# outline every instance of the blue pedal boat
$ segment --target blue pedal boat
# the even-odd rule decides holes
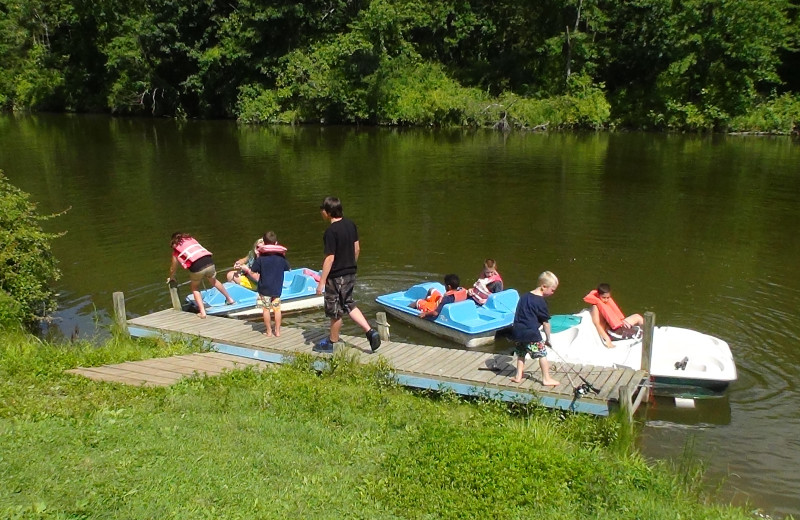
[[[431,288],[445,294],[445,287],[439,282],[426,282],[412,286],[408,290],[378,296],[376,300],[390,315],[425,331],[461,344],[470,349],[493,343],[498,332],[508,329],[512,326],[519,295],[515,289],[508,289],[491,295],[484,306],[477,305],[472,299],[445,305],[440,315],[434,320],[419,318],[419,310],[409,307],[412,302],[425,298]]]
[[[256,306],[257,292],[232,282],[225,282],[224,286],[236,303],[227,306],[225,297],[215,287],[200,292],[207,315],[226,316],[237,318],[257,317],[262,315],[262,310]],[[318,275],[318,271],[312,271],[306,268],[299,268],[284,272],[284,278],[281,297],[281,312],[287,312],[298,311],[321,307],[323,303],[323,295],[316,295],[317,281],[311,273]],[[187,307],[196,310],[194,295],[190,293],[186,298]]]

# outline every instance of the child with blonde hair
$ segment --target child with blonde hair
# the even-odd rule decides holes
[[[549,271],[545,271],[539,275],[536,288],[521,297],[517,306],[512,329],[512,339],[516,342],[515,351],[517,358],[517,369],[515,377],[510,382],[519,383],[523,381],[526,356],[530,355],[533,359],[539,359],[542,376],[542,385],[547,386],[557,386],[561,383],[550,376],[546,345],[549,345],[551,337],[550,316],[548,307],[545,299],[555,292],[558,286],[558,279],[555,274]],[[542,340],[540,325],[544,331],[546,339]]]

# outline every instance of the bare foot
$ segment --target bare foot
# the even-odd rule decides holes
[[[198,317],[202,319],[205,319],[207,315],[205,314],[198,314]]]
[[[560,382],[556,380],[551,378],[552,379],[547,379],[543,380],[542,385],[545,386],[552,386],[554,387],[560,385]]]
[[[522,378],[518,379],[516,378],[512,378],[509,380],[513,383],[520,383],[524,380]]]
[[[281,333],[280,335],[280,330],[278,329],[276,329],[274,334],[276,337],[280,337]]]
[[[266,331],[262,333],[263,335],[268,337],[272,337],[273,335],[271,331]]]

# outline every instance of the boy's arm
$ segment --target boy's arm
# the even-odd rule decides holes
[[[357,239],[354,243],[354,249],[355,259],[357,263],[360,253],[360,243]]]
[[[252,277],[256,281],[260,280],[260,262],[256,260],[253,264],[255,270],[246,265],[242,266],[242,271],[246,274]]]
[[[550,345],[551,337],[551,325],[549,321],[545,321],[542,326],[543,330],[545,334],[545,342]]]
[[[323,264],[322,270],[318,284],[316,294],[323,294],[326,282],[330,272],[335,257],[336,256],[332,254],[325,257]]]
[[[177,257],[173,256],[171,258],[171,264],[168,277],[167,282],[174,279],[175,273],[177,269],[178,265]]]

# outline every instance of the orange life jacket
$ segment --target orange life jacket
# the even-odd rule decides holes
[[[453,295],[454,297],[454,302],[458,302],[466,300],[468,295],[466,290],[462,288],[458,288],[458,289],[447,291],[444,296]]]
[[[596,305],[601,315],[605,320],[611,330],[616,329],[623,325],[624,315],[614,300],[610,297],[605,301],[599,298],[596,288],[584,297],[584,301],[589,304]]]
[[[416,300],[416,308],[421,311],[426,312],[430,312],[435,311],[439,304],[442,298],[442,294],[436,289],[432,289],[426,298],[422,299]]]
[[[211,255],[211,253],[201,245],[193,238],[184,238],[178,245],[173,248],[173,256],[175,256],[183,268],[188,269],[194,262],[203,257]]]

